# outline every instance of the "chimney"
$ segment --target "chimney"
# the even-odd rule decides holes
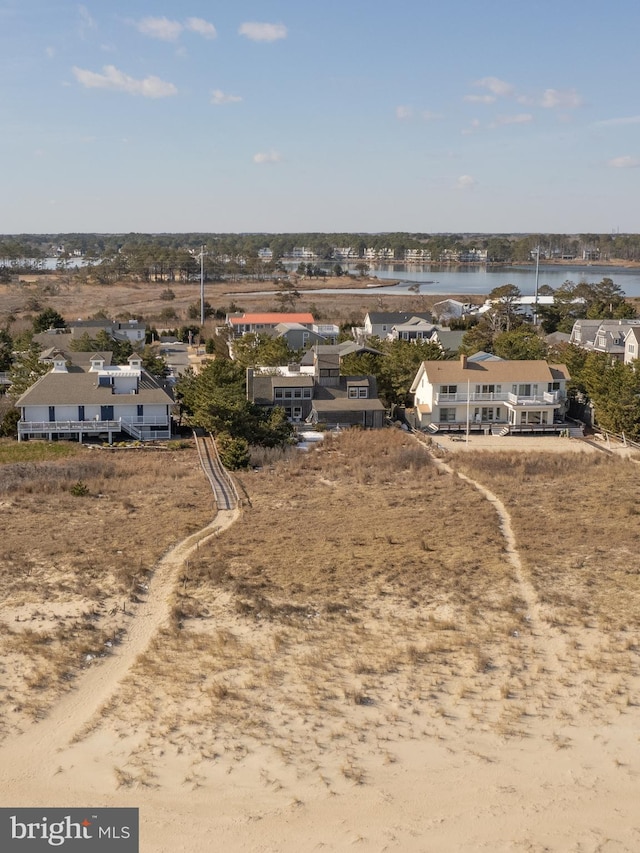
[[[461,368],[464,369],[468,368],[467,367],[467,355],[465,354],[461,354],[460,359]]]

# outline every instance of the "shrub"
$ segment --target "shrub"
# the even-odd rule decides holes
[[[216,437],[221,460],[225,466],[231,470],[235,470],[249,467],[250,458],[248,442],[243,438],[236,438],[225,432],[221,432]]]
[[[78,481],[70,487],[70,493],[74,496],[79,497],[83,497],[89,495],[89,489],[87,485],[82,481]]]

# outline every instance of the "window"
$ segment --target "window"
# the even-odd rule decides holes
[[[476,393],[486,394],[501,393],[501,385],[487,384],[485,385],[476,385]]]
[[[362,398],[367,398],[368,396],[368,388],[364,387],[360,387],[359,390],[359,397]]]
[[[444,394],[457,394],[457,385],[440,385],[440,392]]]
[[[550,392],[560,390],[560,382],[552,382],[548,383],[548,391]]]
[[[531,384],[520,384],[518,385],[513,385],[512,388],[513,393],[520,397],[531,397]]]
[[[293,395],[295,399],[301,399],[302,397],[302,389],[300,388],[295,388],[293,392]]]
[[[630,354],[635,354],[635,346],[633,343],[629,343],[628,346],[628,350]]]
[[[311,399],[312,395],[312,389],[310,388],[304,388],[303,391],[303,399]]]
[[[439,423],[451,422],[455,422],[456,418],[456,408],[454,407],[449,408],[445,407],[439,410]]]
[[[283,393],[283,389],[281,388],[276,388],[274,394],[274,398],[277,399],[282,399],[284,395]]]
[[[302,407],[295,406],[292,410],[292,414],[293,420],[300,420],[302,417]]]
[[[520,414],[520,424],[528,424],[535,425],[547,423],[547,411],[522,411]]]
[[[354,387],[350,387],[348,390],[348,397],[351,398],[356,398],[358,395],[358,389]]]

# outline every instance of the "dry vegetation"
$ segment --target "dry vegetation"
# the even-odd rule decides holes
[[[79,675],[79,670],[109,652],[121,637],[145,591],[154,564],[169,546],[209,521],[214,510],[193,449],[91,449],[71,444],[24,443],[0,443],[0,507],[4,523],[0,550],[0,591],[2,606],[0,613],[0,733],[6,734],[16,716],[11,711],[23,710],[33,717],[41,716],[53,699]]]
[[[101,311],[110,317],[140,317],[159,328],[172,327],[198,322],[188,317],[188,307],[194,304],[200,305],[200,283],[134,282],[120,282],[110,285],[84,284],[53,274],[45,276],[30,276],[28,283],[0,284],[0,320],[5,322],[8,317],[15,318],[11,327],[12,332],[31,325],[31,320],[42,306],[52,307],[67,319],[87,318]],[[295,311],[312,311],[318,321],[361,323],[367,310],[427,310],[442,297],[438,295],[400,296],[383,295],[365,287],[361,280],[334,279],[301,281],[298,286],[301,296],[295,307]],[[278,287],[270,281],[206,283],[204,296],[214,308],[227,308],[233,303],[243,311],[281,310],[273,293]],[[333,294],[317,294],[316,289],[353,287],[362,285],[362,294],[341,295],[338,302]],[[167,301],[161,297],[168,287],[175,293],[175,299]],[[204,332],[205,338],[213,333],[214,322],[207,321]],[[175,316],[165,316],[169,309]]]
[[[640,568],[637,555],[640,512],[635,495],[638,468],[631,461],[601,454],[575,455],[513,454],[480,454],[457,457],[453,462],[473,478],[489,486],[508,505],[521,558],[535,588],[545,620],[563,636],[573,677],[617,673],[621,675],[638,676],[640,641]],[[636,702],[640,697],[623,690],[625,701]],[[596,691],[594,702],[602,699]]]
[[[496,493],[509,510],[523,566],[513,564],[494,504],[469,482],[443,470],[413,438],[398,430],[351,432],[327,438],[322,448],[272,461],[240,478],[246,500],[241,520],[186,562],[174,595],[173,617],[82,737],[103,725],[116,730],[113,786],[200,785],[243,764],[270,791],[286,790],[303,778],[332,792],[368,781],[368,769],[399,760],[400,742],[428,738],[452,740],[484,762],[469,733],[520,739],[537,731],[557,750],[572,748],[567,727],[587,718],[600,721],[631,712],[638,699],[638,575],[634,560],[633,463],[603,456],[467,453],[450,462]],[[51,599],[76,601],[80,577],[88,583],[83,621],[59,620],[60,629],[91,638],[91,617],[106,586],[117,607],[145,576],[116,552],[131,549],[131,514],[148,522],[140,529],[141,566],[152,565],[167,538],[170,517],[172,541],[189,526],[206,522],[208,499],[194,498],[193,457],[176,453],[175,488],[162,485],[171,474],[159,452],[141,456],[150,480],[136,492],[115,492],[116,466],[129,464],[126,454],[100,455],[101,473],[91,472],[94,456],[86,452],[65,460],[41,462],[33,471],[61,468],[60,481],[44,473],[29,492],[6,493],[17,525],[42,504],[42,520],[66,517],[65,528],[34,523],[26,551]],[[66,645],[56,636],[44,643],[4,618],[12,633],[2,638],[26,680],[32,670],[46,670],[48,649]],[[35,602],[28,574],[10,595]],[[67,489],[78,480],[92,484],[90,497],[75,498]],[[157,530],[158,494],[169,491],[174,504],[162,499],[162,531]],[[181,516],[176,491],[198,506]],[[155,516],[142,509],[147,490],[154,495]],[[48,576],[45,568],[64,564],[65,570]],[[70,644],[77,669],[80,648]]]
[[[375,434],[352,432],[326,441],[325,447],[244,476],[242,485],[252,499],[242,521],[217,540],[211,552],[188,565],[176,594],[174,624],[161,634],[104,714],[115,719],[122,738],[133,724],[141,737],[130,763],[131,782],[144,781],[161,766],[160,754],[185,757],[185,784],[198,785],[214,765],[229,773],[235,762],[269,745],[289,770],[318,777],[331,789],[367,779],[358,758],[364,748],[384,763],[393,760],[393,744],[399,739],[440,735],[443,725],[461,733],[470,729],[524,737],[533,718],[565,721],[578,711],[596,712],[613,698],[620,711],[634,702],[635,642],[629,633],[612,677],[611,657],[601,657],[601,670],[592,667],[579,642],[565,643],[546,601],[557,594],[554,584],[540,575],[533,578],[542,602],[542,619],[532,618],[525,584],[505,555],[505,543],[494,507],[471,485],[438,469],[423,448],[398,430]],[[542,454],[529,460],[495,457],[505,483],[526,464],[548,472],[532,491],[543,505],[551,481],[560,496],[566,484],[564,464]],[[565,540],[565,527],[578,523],[567,509],[543,549],[554,562],[554,540]],[[582,470],[582,488],[593,488],[610,463],[606,460]],[[611,639],[600,623],[591,628],[592,647],[609,648]],[[567,545],[564,585],[569,588],[576,564]],[[520,506],[520,490],[516,485],[505,499]],[[575,613],[576,636],[584,636],[584,621]],[[612,479],[629,469],[612,463]],[[136,701],[142,684],[149,686],[144,701]],[[595,501],[587,510],[597,515],[604,504]],[[531,522],[531,505],[522,512]]]

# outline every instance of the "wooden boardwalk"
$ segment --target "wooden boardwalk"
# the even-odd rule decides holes
[[[201,465],[210,483],[219,510],[231,510],[236,508],[239,503],[238,493],[229,474],[221,463],[214,440],[211,434],[199,429],[194,431],[194,435]]]

